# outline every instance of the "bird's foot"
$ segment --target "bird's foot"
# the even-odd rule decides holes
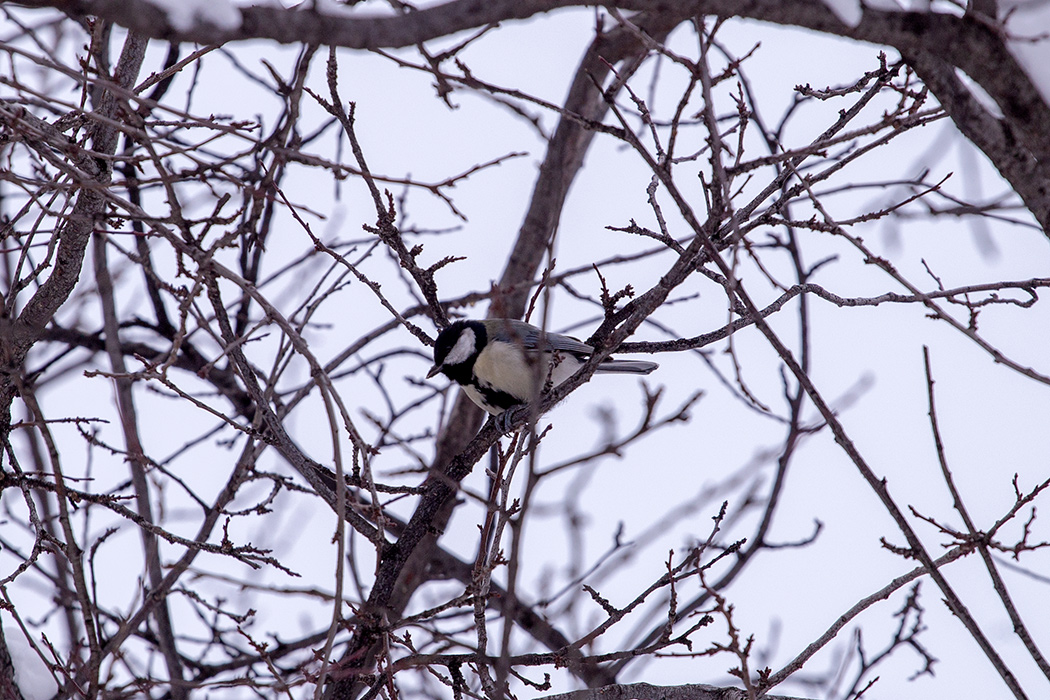
[[[508,409],[493,417],[497,429],[503,436],[515,431],[512,427],[519,415],[526,408],[523,406],[517,406]]]

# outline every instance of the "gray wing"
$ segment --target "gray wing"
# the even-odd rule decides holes
[[[572,337],[551,332],[543,333],[541,329],[519,320],[500,319],[487,321],[497,334],[511,342],[520,342],[526,350],[540,350],[544,351],[557,350],[575,354],[589,355],[595,352],[593,348]]]

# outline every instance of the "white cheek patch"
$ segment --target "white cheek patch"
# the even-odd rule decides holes
[[[466,361],[475,351],[476,336],[473,330],[467,328],[462,331],[455,344],[444,360],[443,364],[448,365],[456,365]]]

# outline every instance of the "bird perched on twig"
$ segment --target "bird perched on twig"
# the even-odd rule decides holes
[[[507,410],[526,403],[535,397],[539,388],[556,386],[572,376],[595,350],[573,337],[545,331],[522,321],[507,319],[457,321],[438,334],[434,354],[435,363],[428,373],[427,379],[442,373],[462,386],[465,393],[472,401],[497,419],[497,425],[507,432],[499,420]],[[656,363],[639,360],[621,360],[607,359],[600,363],[596,372],[648,375],[658,367]]]

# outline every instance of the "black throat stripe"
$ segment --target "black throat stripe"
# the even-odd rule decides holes
[[[481,394],[486,403],[494,408],[505,410],[525,403],[526,402],[510,394],[480,382],[475,377],[471,383],[477,391]]]

